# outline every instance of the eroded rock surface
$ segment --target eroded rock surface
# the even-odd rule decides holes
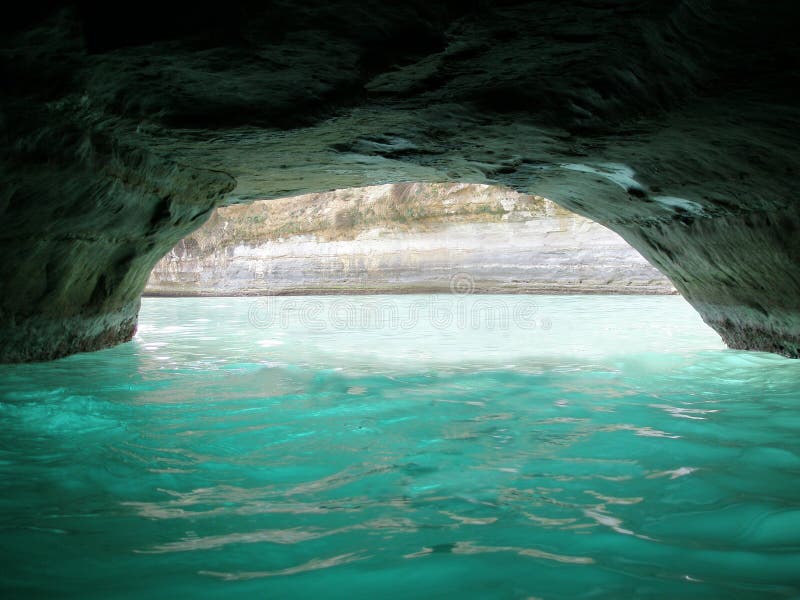
[[[565,2],[229,2],[223,6],[115,4],[99,11],[84,3],[32,5],[0,24],[0,67],[4,84],[0,104],[0,253],[0,361],[40,360],[129,340],[134,329],[138,299],[152,264],[220,205],[351,187],[409,181],[491,183],[545,196],[618,232],[666,275],[731,346],[800,355],[800,212],[795,197],[800,112],[797,106],[800,5],[788,0],[761,5],[731,0],[584,0]]]
[[[610,293],[622,294],[675,293],[670,282],[615,233],[542,197],[520,194],[503,187],[469,184],[410,184],[374,186],[222,207],[199,229],[182,240],[154,266],[144,293],[155,295],[232,295],[350,293]]]

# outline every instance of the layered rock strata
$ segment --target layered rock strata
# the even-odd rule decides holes
[[[521,194],[494,186],[459,184],[398,184],[361,188],[219,208],[205,225],[181,241],[155,266],[144,292],[153,295],[206,295],[453,292],[460,293],[675,293],[672,284],[625,242],[618,235],[543,198]]]

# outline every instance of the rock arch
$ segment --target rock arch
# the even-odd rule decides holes
[[[375,3],[308,0],[304,2],[229,2],[223,7],[125,5],[124,14],[93,10],[88,3],[50,3],[4,20],[0,49],[4,88],[0,102],[0,253],[0,361],[43,360],[126,341],[135,331],[139,295],[154,262],[221,204],[382,183],[411,181],[495,183],[546,196],[617,231],[666,275],[731,347],[800,355],[800,209],[795,199],[800,114],[793,91],[798,85],[797,3],[781,0],[764,7],[731,0],[622,0]]]

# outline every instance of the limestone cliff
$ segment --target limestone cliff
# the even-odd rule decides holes
[[[625,242],[618,235],[543,198],[521,194],[496,186],[461,184],[398,184],[360,188],[219,208],[204,226],[180,242],[155,266],[145,291],[155,295],[210,295],[332,293],[495,292],[675,293],[672,284]]]

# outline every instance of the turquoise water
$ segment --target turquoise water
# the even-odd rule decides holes
[[[800,598],[800,363],[771,355],[725,350],[718,337],[678,297],[549,296],[387,297],[144,299],[139,333],[129,345],[46,364],[0,366],[0,588],[2,598]]]

